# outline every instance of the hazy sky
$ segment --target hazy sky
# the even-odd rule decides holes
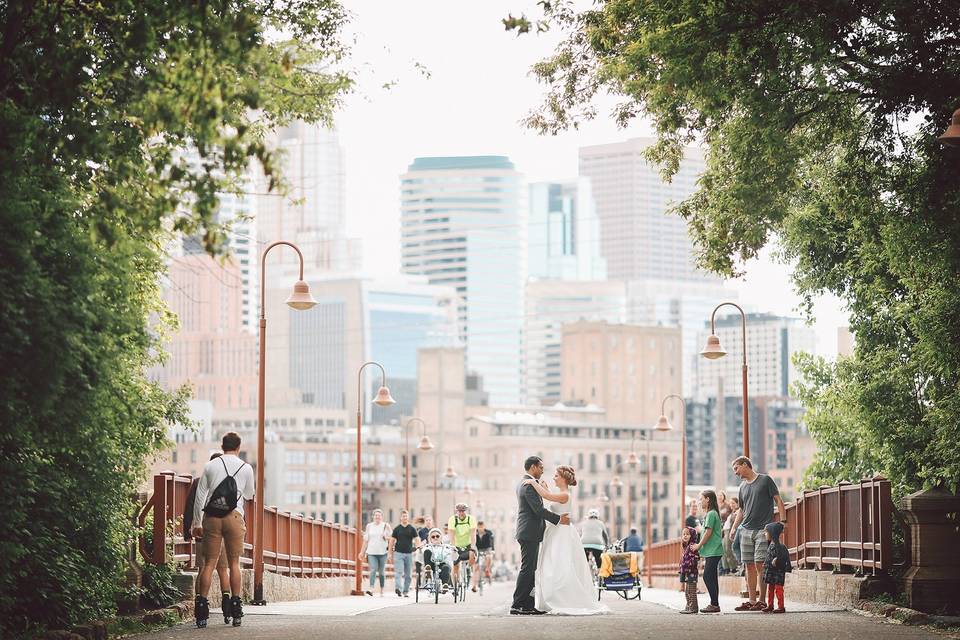
[[[550,52],[557,39],[552,35],[518,37],[505,31],[500,21],[507,13],[537,15],[534,2],[491,0],[404,1],[344,0],[352,16],[349,34],[355,41],[353,60],[358,72],[358,87],[337,119],[341,140],[346,152],[348,232],[363,239],[364,267],[371,274],[392,274],[399,270],[399,176],[417,155],[508,155],[529,181],[575,177],[578,147],[651,134],[648,126],[640,120],[621,131],[608,116],[613,98],[602,104],[598,118],[575,131],[547,138],[524,129],[518,122],[539,102],[544,90],[529,73],[530,65]],[[799,300],[790,287],[787,266],[776,264],[766,257],[748,265],[746,279],[727,283],[740,292],[740,300],[757,310],[793,315]],[[816,304],[819,352],[827,356],[836,352],[836,327],[847,323],[835,298]]]

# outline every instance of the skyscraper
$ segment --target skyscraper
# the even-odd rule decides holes
[[[304,253],[305,272],[314,274],[355,272],[359,270],[361,256],[360,241],[346,236],[344,151],[340,144],[336,131],[319,124],[310,124],[297,121],[272,133],[266,140],[267,146],[279,152],[279,166],[287,191],[270,190],[267,178],[259,171],[255,171],[254,186],[257,235],[261,250],[274,241],[285,240],[296,243]],[[298,275],[299,265],[298,258],[292,250],[280,250],[271,253],[267,274],[269,287],[274,283],[288,287],[290,278]]]
[[[492,403],[515,404],[520,401],[523,315],[523,289],[526,278],[526,189],[512,162],[505,156],[417,157],[401,177],[401,268],[404,273],[425,275],[431,284],[445,284],[455,287],[458,295],[458,320],[460,334],[466,348],[467,369],[482,375]]]
[[[683,201],[695,191],[696,183],[705,166],[702,152],[695,148],[686,148],[678,172],[670,183],[662,182],[657,166],[649,164],[642,154],[655,140],[648,138],[634,138],[624,142],[582,147],[579,156],[579,175],[590,178],[600,226],[601,255],[606,259],[608,274],[611,279],[633,280],[650,278],[675,281],[718,282],[718,278],[696,268],[692,247],[685,220],[667,212],[671,205]]]
[[[585,320],[591,321],[602,320],[615,324],[627,322],[627,298],[624,283],[615,281],[530,280],[526,288],[526,312],[524,329],[525,347],[525,362],[523,380],[523,400],[525,404],[540,405],[549,405],[561,401],[561,349],[564,324]]]
[[[543,182],[531,184],[528,232],[528,274],[529,278],[569,280],[605,280],[607,275],[605,260],[600,255],[600,232],[589,179],[582,177],[575,180],[555,182]]]

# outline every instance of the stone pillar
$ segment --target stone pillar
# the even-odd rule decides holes
[[[911,531],[910,566],[903,577],[904,589],[911,607],[926,611],[939,611],[943,609],[953,612],[960,612],[960,602],[956,595],[960,590],[960,553],[956,553],[960,545],[960,495],[954,495],[943,489],[938,488],[919,491],[902,499],[902,511]]]

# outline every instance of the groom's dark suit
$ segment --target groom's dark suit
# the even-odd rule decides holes
[[[534,587],[540,542],[544,539],[545,519],[554,524],[559,524],[560,516],[544,508],[542,499],[533,486],[522,484],[517,487],[518,508],[516,530],[516,538],[520,545],[521,553],[521,566],[517,579],[512,607],[516,609],[533,609],[535,604],[531,593]],[[523,480],[532,479],[529,474],[525,474]]]

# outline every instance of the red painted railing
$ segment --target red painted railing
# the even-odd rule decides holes
[[[320,521],[266,507],[264,517],[264,570],[296,577],[334,577],[353,576],[356,569],[355,529],[343,525]],[[140,553],[146,562],[160,564],[172,559],[189,568],[195,568],[195,542],[183,540],[183,516],[192,479],[189,475],[179,477],[172,472],[163,472],[154,477],[154,491],[139,515],[139,525],[143,527],[150,512],[154,513],[151,545],[144,534],[140,540]],[[242,566],[252,567],[253,559],[254,522],[255,506],[252,500],[245,504],[246,535],[241,561]],[[167,549],[172,549],[172,558],[167,555]]]
[[[795,567],[823,569],[826,564],[841,572],[844,568],[852,568],[858,573],[877,573],[889,570],[892,565],[892,540],[893,508],[889,481],[879,476],[872,479],[864,479],[856,483],[842,482],[837,485],[804,492],[796,501],[786,505],[787,519],[785,530],[785,540]],[[649,545],[647,557],[653,576],[670,576],[678,574],[682,546],[679,538]]]

